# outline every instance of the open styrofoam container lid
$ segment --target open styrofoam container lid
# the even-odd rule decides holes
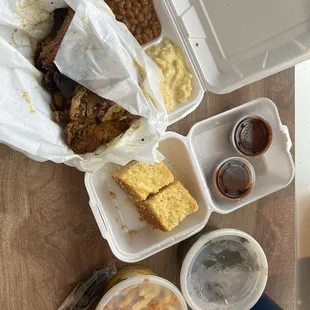
[[[203,87],[211,92],[220,94],[229,92],[290,67],[310,57],[310,2],[306,0],[226,0],[217,1],[211,0],[167,0],[166,4],[184,45],[194,64],[195,70]]]

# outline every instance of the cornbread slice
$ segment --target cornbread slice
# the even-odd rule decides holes
[[[150,194],[155,194],[162,188],[166,186],[174,181],[174,177],[172,174],[163,162],[157,163],[153,166],[142,162],[132,161],[115,173],[112,177],[117,182],[127,195],[134,199],[137,203],[147,199]]]
[[[137,208],[142,216],[149,225],[155,229],[159,229],[163,231],[169,231],[174,228],[190,214],[198,210],[198,206],[195,200],[179,181],[176,181],[162,189],[156,194],[151,196],[145,201],[139,203]]]

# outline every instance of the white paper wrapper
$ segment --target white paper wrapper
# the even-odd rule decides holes
[[[160,136],[167,128],[167,115],[160,91],[161,73],[157,66],[150,60],[124,25],[116,21],[107,5],[101,0],[90,0],[84,1],[71,0],[67,3],[77,11],[56,57],[56,64],[60,71],[99,95],[116,102],[133,114],[143,116],[123,136],[117,139],[106,148],[101,148],[95,154],[75,155],[65,144],[63,137],[63,129],[53,121],[49,105],[52,98],[40,87],[41,73],[32,65],[32,57],[37,40],[43,38],[50,30],[52,23],[49,12],[58,7],[63,7],[67,5],[64,1],[16,0],[0,0],[1,9],[0,22],[0,49],[2,53],[0,60],[0,141],[38,161],[51,160],[58,163],[65,163],[84,171],[94,171],[108,161],[123,164],[134,159],[151,163],[163,159],[156,149]]]

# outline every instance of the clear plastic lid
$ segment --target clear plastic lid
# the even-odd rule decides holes
[[[212,232],[200,238],[188,253],[183,263],[181,274],[181,284],[182,292],[186,300],[192,309],[196,310],[205,309],[234,309],[246,310],[251,308],[258,300],[263,292],[266,284],[268,271],[267,262],[264,252],[256,241],[250,236],[240,231],[228,229],[223,229]]]
[[[309,58],[310,46],[310,6],[308,0],[270,0],[251,1],[237,0],[232,1],[228,0],[217,1],[205,0],[167,0],[167,6],[185,46],[195,65],[196,72],[204,88],[214,93],[226,93],[290,67],[305,59]]]
[[[260,156],[264,154],[268,149],[271,145],[272,141],[272,129],[269,123],[264,119],[258,116],[254,115],[249,115],[240,119],[236,124],[233,129],[231,133],[231,142],[236,151],[242,155],[251,157]]]

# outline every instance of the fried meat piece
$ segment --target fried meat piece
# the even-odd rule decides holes
[[[56,122],[60,123],[65,122],[63,123],[68,123],[70,120],[69,111],[67,108],[66,110],[60,111],[54,111],[53,114],[54,118],[56,121]]]
[[[54,71],[46,71],[48,72],[44,73],[41,81],[41,85],[42,85],[44,89],[51,93],[58,91],[57,85],[56,84],[54,80]]]
[[[52,98],[51,109],[53,112],[54,119],[58,122],[62,122],[67,123],[70,121],[70,114],[69,110],[70,108],[71,102],[65,98],[61,92],[57,92],[53,94]]]
[[[49,70],[54,66],[54,61],[57,53],[62,41],[74,15],[74,11],[70,8],[62,8],[54,10],[54,22],[53,27],[50,33],[43,39],[38,43],[36,51],[34,57],[35,65],[38,69],[42,71]]]
[[[66,99],[71,99],[73,96],[76,90],[79,85],[78,83],[66,76],[62,74],[61,74],[58,70],[54,72],[53,77],[54,82],[58,89]]]
[[[109,143],[112,139],[117,137],[123,133],[129,128],[130,124],[127,120],[122,121],[110,121],[98,124],[89,124],[74,122],[70,122],[66,127],[65,131],[66,139],[68,144],[75,153],[79,154],[83,154],[96,151],[100,146],[104,144]]]
[[[54,12],[54,24],[50,33],[42,40],[38,44],[34,58],[36,67],[43,72],[42,85],[52,96],[51,108],[53,112],[54,119],[58,122],[62,122],[66,124],[65,135],[67,143],[75,153],[82,154],[96,151],[98,147],[107,143],[126,131],[134,120],[140,117],[131,114],[114,102],[101,97],[62,74],[59,71],[54,63],[55,58],[62,41],[74,15],[74,11],[68,7],[63,9],[56,9]]]
[[[82,86],[79,86],[75,94],[72,99],[70,111],[70,116],[71,120],[81,122],[85,122],[98,123],[107,121],[112,120],[121,120],[125,110],[111,101],[103,98],[94,93]],[[114,115],[113,111],[115,111],[118,117],[111,117]],[[110,109],[113,107],[113,110]]]

